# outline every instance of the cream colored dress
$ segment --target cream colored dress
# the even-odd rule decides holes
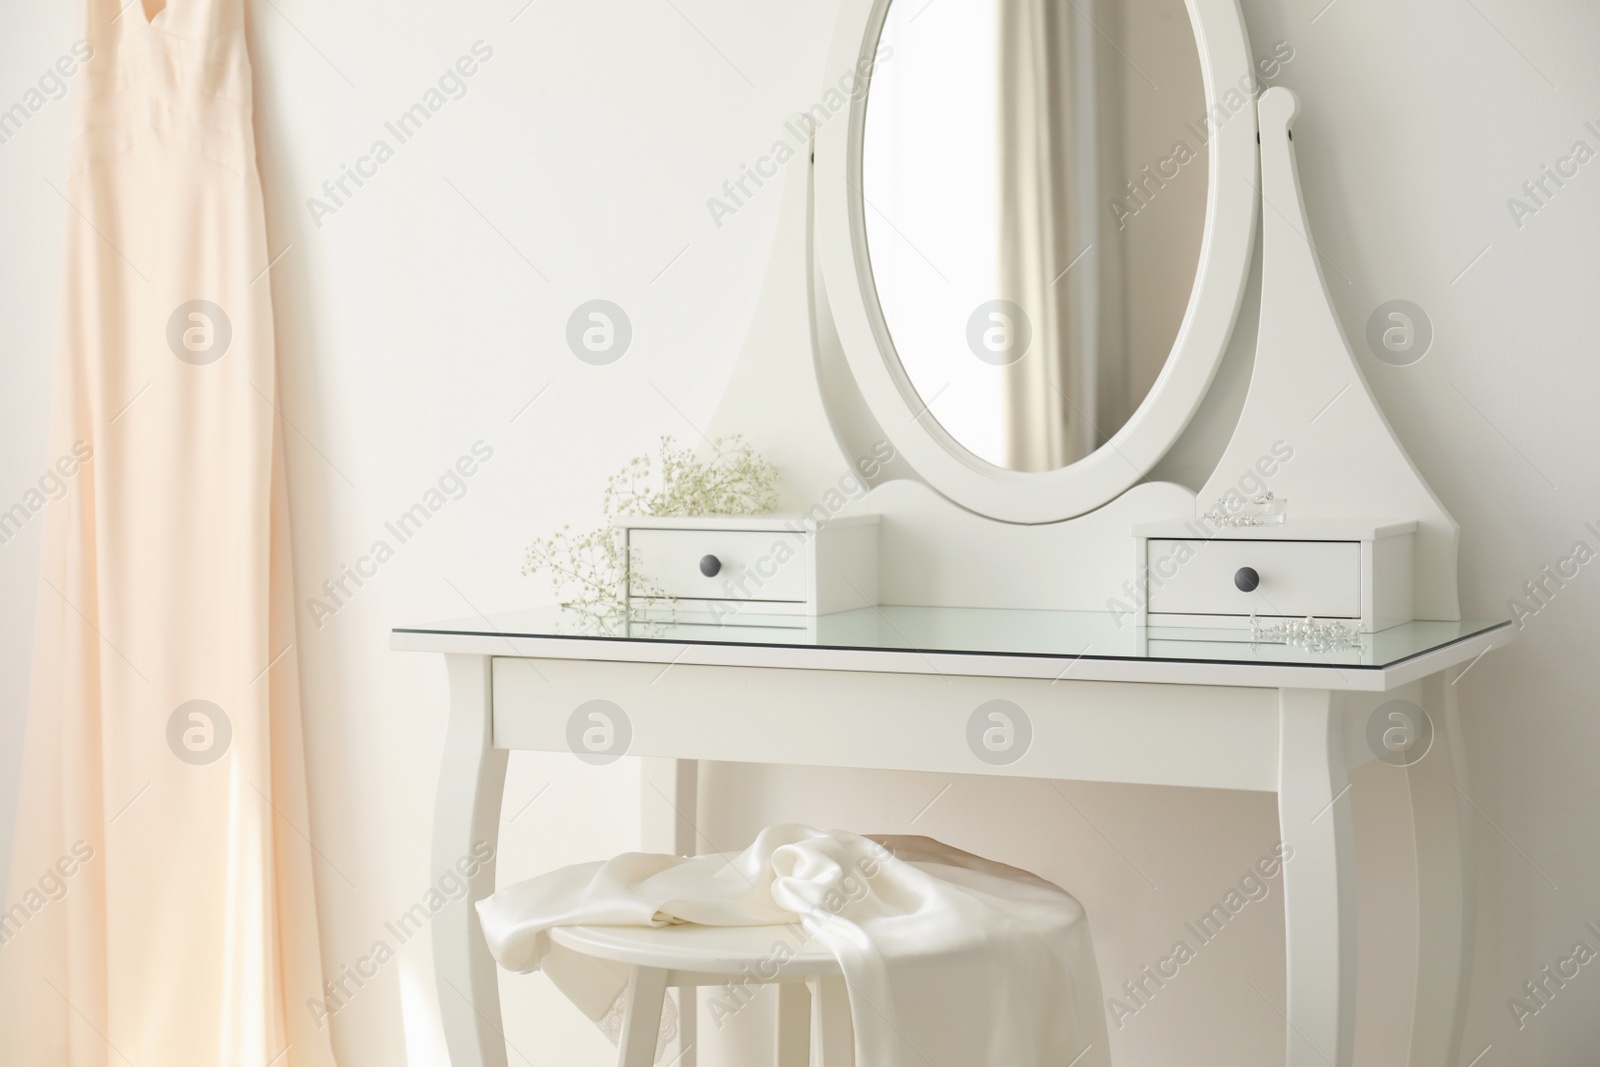
[[[52,458],[68,491],[45,507],[45,548],[19,824],[0,924],[0,1063],[7,1067],[324,1067],[332,1064],[326,1025],[306,1002],[323,1003],[312,880],[338,880],[337,857],[315,849],[307,814],[267,247],[252,125],[251,80],[241,0],[176,0],[150,18],[139,1],[88,0],[86,39],[93,53],[75,76],[76,129],[64,192],[67,238]]]

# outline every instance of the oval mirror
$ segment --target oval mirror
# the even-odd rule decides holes
[[[1121,429],[1144,400],[1172,351],[1196,279],[1206,214],[1207,148],[1185,124],[1199,130],[1207,111],[1198,49],[1184,0],[1125,0],[1115,4],[1043,0],[951,0],[928,6],[903,0],[888,9],[869,95],[862,149],[862,189],[871,274],[895,351],[922,404],[956,442],[989,463],[1019,472],[1060,469],[1091,454]]]
[[[1249,271],[1258,213],[1255,96],[1261,92],[1237,0],[843,0],[830,68],[867,81],[866,92],[849,96],[849,121],[818,124],[815,135],[814,244],[824,303],[855,385],[878,423],[919,477],[962,507],[1005,521],[1035,523],[1069,518],[1103,505],[1143,478],[1171,447],[1196,413],[1225,351]]]

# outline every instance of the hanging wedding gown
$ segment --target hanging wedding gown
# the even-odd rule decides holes
[[[0,927],[0,1065],[18,1067],[330,1067],[327,1031],[307,1003],[323,1004],[312,878],[339,877],[308,837],[282,446],[279,437],[269,261],[256,159],[242,0],[133,0],[88,0],[86,39],[92,54],[77,75],[75,134],[65,187],[67,239],[52,459],[69,490],[45,508],[45,547],[19,821]]]

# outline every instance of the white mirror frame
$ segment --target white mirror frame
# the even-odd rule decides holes
[[[957,442],[927,410],[898,360],[876,293],[867,250],[861,174],[867,91],[852,97],[846,122],[824,123],[815,135],[815,249],[840,343],[857,386],[886,434],[917,473],[948,499],[969,510],[1006,522],[1032,524],[1065,520],[1100,507],[1139,482],[1168,451],[1196,413],[1227,347],[1253,258],[1259,197],[1255,72],[1238,0],[1185,0],[1198,45],[1208,111],[1222,107],[1230,114],[1209,142],[1207,213],[1194,288],[1170,356],[1143,403],[1108,443],[1078,462],[1051,472],[1015,472],[984,461]],[[844,0],[827,68],[830,76],[870,69],[891,0]]]

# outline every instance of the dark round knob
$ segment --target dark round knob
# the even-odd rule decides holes
[[[700,559],[699,568],[702,574],[707,577],[713,577],[718,574],[722,566],[721,562],[715,555],[707,554]]]
[[[1242,567],[1234,574],[1234,583],[1237,589],[1243,592],[1252,592],[1260,585],[1260,576],[1254,568],[1248,567]]]

